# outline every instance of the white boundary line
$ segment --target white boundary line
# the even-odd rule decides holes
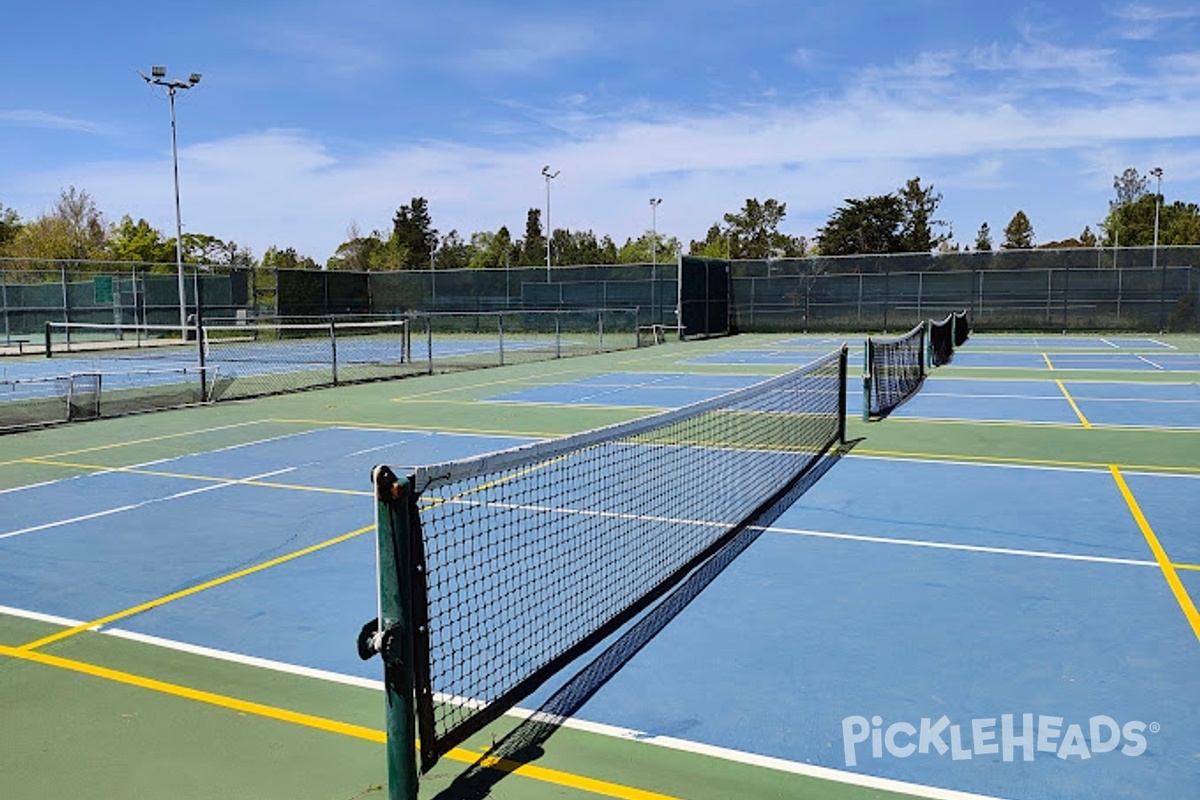
[[[293,471],[296,467],[288,467],[243,478],[223,479],[219,482],[209,483],[199,487],[158,497],[154,497],[137,502],[109,508],[69,518],[60,519],[10,531],[0,532],[0,540],[11,538],[21,535],[55,528],[134,510],[144,507],[228,487],[241,485],[248,481],[255,481]],[[185,475],[180,478],[187,479]]]
[[[1001,800],[994,797],[923,785],[815,765],[807,764],[666,736],[653,735],[637,730],[571,718],[543,715],[515,706],[505,716],[521,720],[544,719],[568,729],[720,759],[734,763],[861,787],[910,795],[929,800]],[[97,633],[143,644],[307,678],[382,692],[384,688],[383,681],[348,675],[210,648],[114,628],[100,628]],[[81,621],[0,605],[1,614],[69,627],[80,625]]]
[[[808,537],[946,550],[951,550],[1026,557],[1128,566],[1159,567],[1156,561],[1042,551],[910,539],[818,531],[812,530],[775,527],[762,530],[769,532]]]

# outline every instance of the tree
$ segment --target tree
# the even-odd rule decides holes
[[[976,235],[975,244],[975,250],[981,252],[989,252],[993,249],[993,245],[989,226],[987,222],[983,222],[980,227]]]
[[[50,216],[63,221],[70,251],[69,258],[82,259],[100,259],[104,257],[107,234],[107,229],[102,215],[91,196],[85,191],[72,186],[62,191]]]
[[[937,249],[950,239],[951,234],[933,234],[933,228],[945,227],[947,223],[933,218],[942,199],[942,194],[934,192],[933,187],[923,188],[920,184],[920,178],[916,177],[907,181],[905,186],[899,191],[899,197],[903,211],[903,221],[901,226],[899,247],[901,252],[927,253]]]
[[[144,219],[140,219],[135,223],[127,213],[113,226],[109,236],[108,249],[113,259],[120,261],[148,263],[175,263],[175,250],[173,240],[164,239],[162,233]]]
[[[627,239],[626,243],[619,248],[616,255],[616,263],[624,264],[649,263],[653,260],[659,263],[671,263],[677,261],[683,247],[675,236],[665,237],[662,233],[646,230],[637,240]]]
[[[434,256],[433,262],[437,269],[465,269],[470,265],[471,253],[469,244],[463,241],[456,230],[452,230],[446,236],[442,238],[441,243]]]
[[[487,232],[472,233],[470,245],[471,255],[468,267],[473,268],[504,268],[516,263],[520,260],[519,244],[515,246],[507,226],[501,226],[495,233]]]
[[[1091,230],[1090,225],[1086,225],[1079,237],[1079,242],[1082,247],[1093,248],[1097,246],[1098,240],[1096,236]]]
[[[401,256],[400,267],[410,269],[429,269],[431,255],[438,246],[438,231],[433,228],[427,200],[422,197],[414,197],[410,204],[401,206],[393,217],[393,229],[389,244],[397,255]]]
[[[1033,247],[1034,239],[1034,234],[1032,226],[1028,218],[1022,210],[1018,210],[1004,230],[1005,240],[1001,245],[1001,249],[1028,249]]]
[[[731,259],[739,257],[734,247],[732,232],[723,228],[717,223],[713,223],[708,230],[703,240],[691,240],[689,247],[689,255],[713,258],[726,258]]]
[[[267,249],[262,258],[261,265],[262,269],[320,269],[319,265],[310,257],[298,254],[296,250],[291,247],[280,249],[275,246],[271,246]]]
[[[617,249],[610,237],[606,236],[598,240],[593,231],[571,231],[567,229],[555,229],[551,239],[551,248],[554,255],[554,263],[562,265],[592,265],[616,263]]]
[[[819,229],[820,251],[824,255],[879,254],[899,252],[902,240],[901,230],[905,216],[903,203],[895,194],[882,195],[859,200],[847,199],[844,206],[836,210],[825,227]]]
[[[546,263],[546,240],[543,235],[540,217],[540,209],[530,208],[527,213],[527,218],[524,238],[521,242],[519,265],[528,266]]]
[[[756,198],[747,198],[739,213],[727,213],[723,215],[724,226],[715,222],[709,229],[705,239],[700,241],[692,240],[689,247],[689,254],[710,257],[740,259],[763,259],[775,257],[802,257],[807,249],[807,240],[803,237],[795,237],[779,232],[778,227],[786,215],[786,204],[771,198],[761,202]]]
[[[1114,176],[1113,186],[1116,193],[1116,199],[1110,202],[1110,209],[1117,208],[1128,204],[1135,203],[1148,193],[1149,178],[1140,175],[1134,167],[1128,167],[1118,176]]]
[[[14,239],[22,224],[19,215],[15,209],[7,208],[0,202],[0,253],[2,253],[5,246]]]
[[[32,259],[70,259],[75,257],[72,249],[70,232],[65,222],[57,217],[43,215],[37,219],[23,225],[19,228],[5,249],[6,254],[13,257]]]
[[[62,191],[52,211],[20,227],[9,242],[5,251],[17,257],[53,259],[102,260],[107,258],[107,227],[100,212],[88,193],[72,187]]]
[[[740,213],[724,215],[724,219],[732,238],[739,242],[739,257],[761,259],[788,256],[803,256],[806,242],[801,238],[789,236],[778,231],[778,227],[786,215],[786,204],[771,198],[761,203],[755,198],[747,198]]]

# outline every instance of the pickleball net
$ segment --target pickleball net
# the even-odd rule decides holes
[[[919,391],[925,379],[926,339],[926,326],[922,322],[903,335],[894,338],[868,337],[866,341],[864,381],[864,419],[882,418]]]
[[[359,638],[360,656],[383,653],[389,687],[404,687],[393,670],[408,670],[402,653],[411,646],[411,673],[422,770],[502,714],[561,669],[633,619],[754,522],[755,516],[787,494],[845,435],[846,347],[786,374],[693,405],[601,429],[463,460],[422,467],[397,476],[384,466],[375,470],[379,518],[381,618],[368,624]],[[389,694],[389,713],[402,716],[403,688]],[[413,742],[395,742],[390,752],[400,759]]]
[[[929,338],[929,362],[932,367],[943,366],[951,361],[954,351],[954,314],[950,313],[943,320],[930,321]]]

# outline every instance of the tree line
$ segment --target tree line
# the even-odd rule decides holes
[[[892,193],[844,200],[811,240],[779,231],[786,214],[786,204],[775,199],[747,198],[740,209],[713,222],[702,239],[689,240],[687,254],[739,260],[870,254],[989,251],[996,247],[988,223],[981,224],[971,245],[954,244],[952,226],[936,217],[943,196],[914,177]],[[465,239],[454,229],[443,235],[435,227],[427,198],[418,196],[396,209],[390,229],[364,234],[353,224],[345,240],[323,264],[287,245],[272,245],[257,260],[248,248],[210,234],[184,233],[178,246],[185,262],[244,267],[354,270],[503,268],[546,265],[547,241],[539,208],[527,209],[523,236],[514,238],[508,227],[473,233]],[[72,186],[62,191],[52,210],[28,221],[0,202],[0,256],[30,259],[133,262],[174,265],[177,242],[144,220],[125,215],[110,224],[87,192]],[[999,249],[1150,246],[1154,242],[1156,214],[1159,245],[1200,245],[1200,206],[1179,200],[1166,205],[1162,196],[1150,192],[1149,179],[1130,166],[1113,180],[1115,195],[1097,234],[1087,225],[1078,237],[1037,244],[1031,220],[1019,209],[1003,229]],[[599,265],[674,261],[685,250],[678,238],[649,230],[619,245],[608,235],[558,228],[549,233],[549,254],[554,265]]]

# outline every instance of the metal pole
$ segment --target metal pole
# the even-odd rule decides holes
[[[550,272],[551,268],[551,246],[552,230],[550,216],[550,183],[553,178],[557,177],[560,171],[550,172],[548,165],[543,167],[542,174],[545,178],[546,182],[546,253],[547,284],[551,282]]]
[[[182,231],[176,125],[175,104],[176,87],[170,86],[168,91],[170,111],[174,185],[174,197],[177,235],[176,240],[176,258],[180,313],[181,336],[186,339],[187,320],[182,252]]]
[[[652,211],[652,272],[651,295],[652,314],[651,323],[659,322],[656,298],[656,288],[657,278],[656,255],[657,236],[656,227],[656,212],[658,205],[662,203],[662,198],[651,198],[649,201]]]
[[[1152,169],[1150,174],[1157,178],[1157,186],[1154,231],[1154,239],[1152,257],[1152,271],[1157,269],[1157,255],[1159,236],[1160,207],[1162,198],[1161,189],[1163,171],[1160,166]],[[1160,330],[1165,330],[1166,324],[1165,300],[1166,290],[1166,268],[1164,264],[1161,280],[1160,297]]]
[[[186,81],[177,79],[167,79],[166,68],[161,66],[153,66],[149,77],[141,73],[142,78],[149,84],[162,87],[167,91],[170,109],[172,152],[176,225],[176,257],[178,293],[179,297],[181,338],[187,339],[187,321],[185,287],[182,252],[182,231],[175,105],[175,97],[178,89],[186,90],[194,87],[201,81],[200,73],[191,73]]]

